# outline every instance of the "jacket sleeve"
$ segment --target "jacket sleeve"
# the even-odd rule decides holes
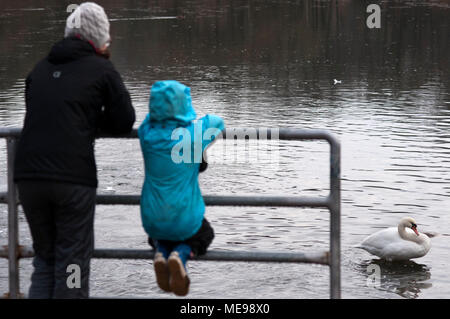
[[[208,166],[206,151],[209,146],[216,140],[217,136],[221,134],[225,127],[223,119],[218,116],[209,114],[200,119],[202,122],[202,135],[206,138],[202,140],[203,149],[202,152],[202,162],[200,163],[199,172],[205,172]]]
[[[222,132],[225,128],[224,122],[222,118],[218,116],[210,114],[206,115],[199,120],[202,121],[202,130],[203,138],[202,142],[203,150],[204,152],[210,144],[215,141],[218,136],[222,134]]]
[[[132,105],[130,95],[125,86],[119,73],[114,68],[110,68],[104,75],[103,92],[104,110],[100,122],[100,129],[109,133],[116,134],[127,133],[131,131],[135,120],[135,111]]]

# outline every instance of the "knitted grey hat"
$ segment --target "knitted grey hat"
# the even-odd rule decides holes
[[[78,36],[87,41],[91,41],[97,49],[102,48],[106,43],[110,41],[110,37],[109,30],[110,26],[107,15],[102,7],[95,3],[91,2],[85,2],[78,6],[66,20],[65,37]]]

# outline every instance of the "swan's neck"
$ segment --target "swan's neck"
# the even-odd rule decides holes
[[[398,232],[401,238],[405,240],[407,240],[418,243],[419,245],[422,241],[421,238],[414,233],[408,232],[407,232],[405,228],[406,228],[405,225],[401,224],[399,224],[398,227]]]

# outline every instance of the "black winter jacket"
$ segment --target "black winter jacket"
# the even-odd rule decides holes
[[[75,38],[66,38],[54,45],[49,55],[35,66],[27,78],[25,91],[26,109],[24,124],[16,155],[14,177],[15,181],[26,180],[50,180],[80,184],[97,187],[96,165],[94,155],[94,147],[95,135],[101,131],[114,134],[126,133],[131,131],[135,118],[135,113],[128,93],[119,74],[109,60],[96,54],[95,50],[88,42]]]

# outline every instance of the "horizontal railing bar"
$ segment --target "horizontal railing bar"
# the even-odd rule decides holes
[[[269,252],[227,251],[209,250],[206,254],[195,258],[195,260],[210,261],[223,261],[260,262],[274,262],[297,263],[312,263],[329,265],[329,252],[315,252],[303,253],[299,252],[285,253]],[[154,251],[149,249],[95,249],[93,253],[93,258],[104,259],[154,259]],[[31,246],[19,246],[19,258],[29,258],[34,257],[34,252]],[[8,250],[7,246],[3,246],[0,250],[0,257],[4,258],[8,258]]]
[[[299,207],[303,206],[308,207],[328,207],[329,202],[327,197],[319,198],[311,197],[263,196],[220,196],[207,195],[203,196],[206,206],[261,206],[284,207]],[[140,195],[97,195],[97,204],[104,205],[140,205]]]
[[[0,127],[0,138],[17,137],[15,138],[20,137],[21,131],[22,130],[21,128],[13,127]]]
[[[268,139],[291,140],[297,140],[320,139],[326,140],[331,143],[336,143],[337,140],[334,135],[325,130],[309,129],[281,128],[226,128],[222,137],[222,138],[227,139]],[[0,138],[15,137],[20,137],[21,128],[13,127],[2,127],[0,130]],[[122,134],[109,134],[101,133],[97,135],[97,138],[137,138],[137,129],[133,129],[130,133]]]
[[[19,245],[17,250],[18,256],[18,258],[27,258],[34,257],[34,251],[32,247],[30,246],[25,246]],[[9,258],[8,251],[8,246],[6,245],[1,247],[0,248],[0,258],[4,258],[8,259]]]
[[[265,252],[255,252],[233,251],[221,251],[211,250],[206,255],[198,257],[197,260],[218,261],[234,261],[269,262],[299,263],[312,263],[329,265],[329,252],[311,253],[305,253],[297,252],[287,253]]]
[[[326,140],[330,143],[339,143],[336,137],[332,134],[325,130],[313,129],[282,128],[227,128],[224,132],[222,138],[227,139],[269,139],[273,140],[277,139],[282,140],[306,140],[321,139]]]
[[[329,252],[315,253],[285,253],[263,252],[230,251],[225,251],[209,250],[206,254],[195,258],[195,260],[212,261],[231,261],[254,262],[276,262],[299,263],[313,263],[329,265]],[[95,249],[93,256],[94,258],[111,259],[153,259],[154,255],[154,250],[136,249]]]
[[[203,196],[206,206],[252,206],[256,207],[260,206],[283,207],[328,207],[329,201],[327,197],[314,197],[274,196],[220,196],[207,195]],[[140,205],[140,195],[113,195],[99,194],[97,196],[96,203],[100,205]],[[0,203],[7,203],[7,193],[0,193]]]

